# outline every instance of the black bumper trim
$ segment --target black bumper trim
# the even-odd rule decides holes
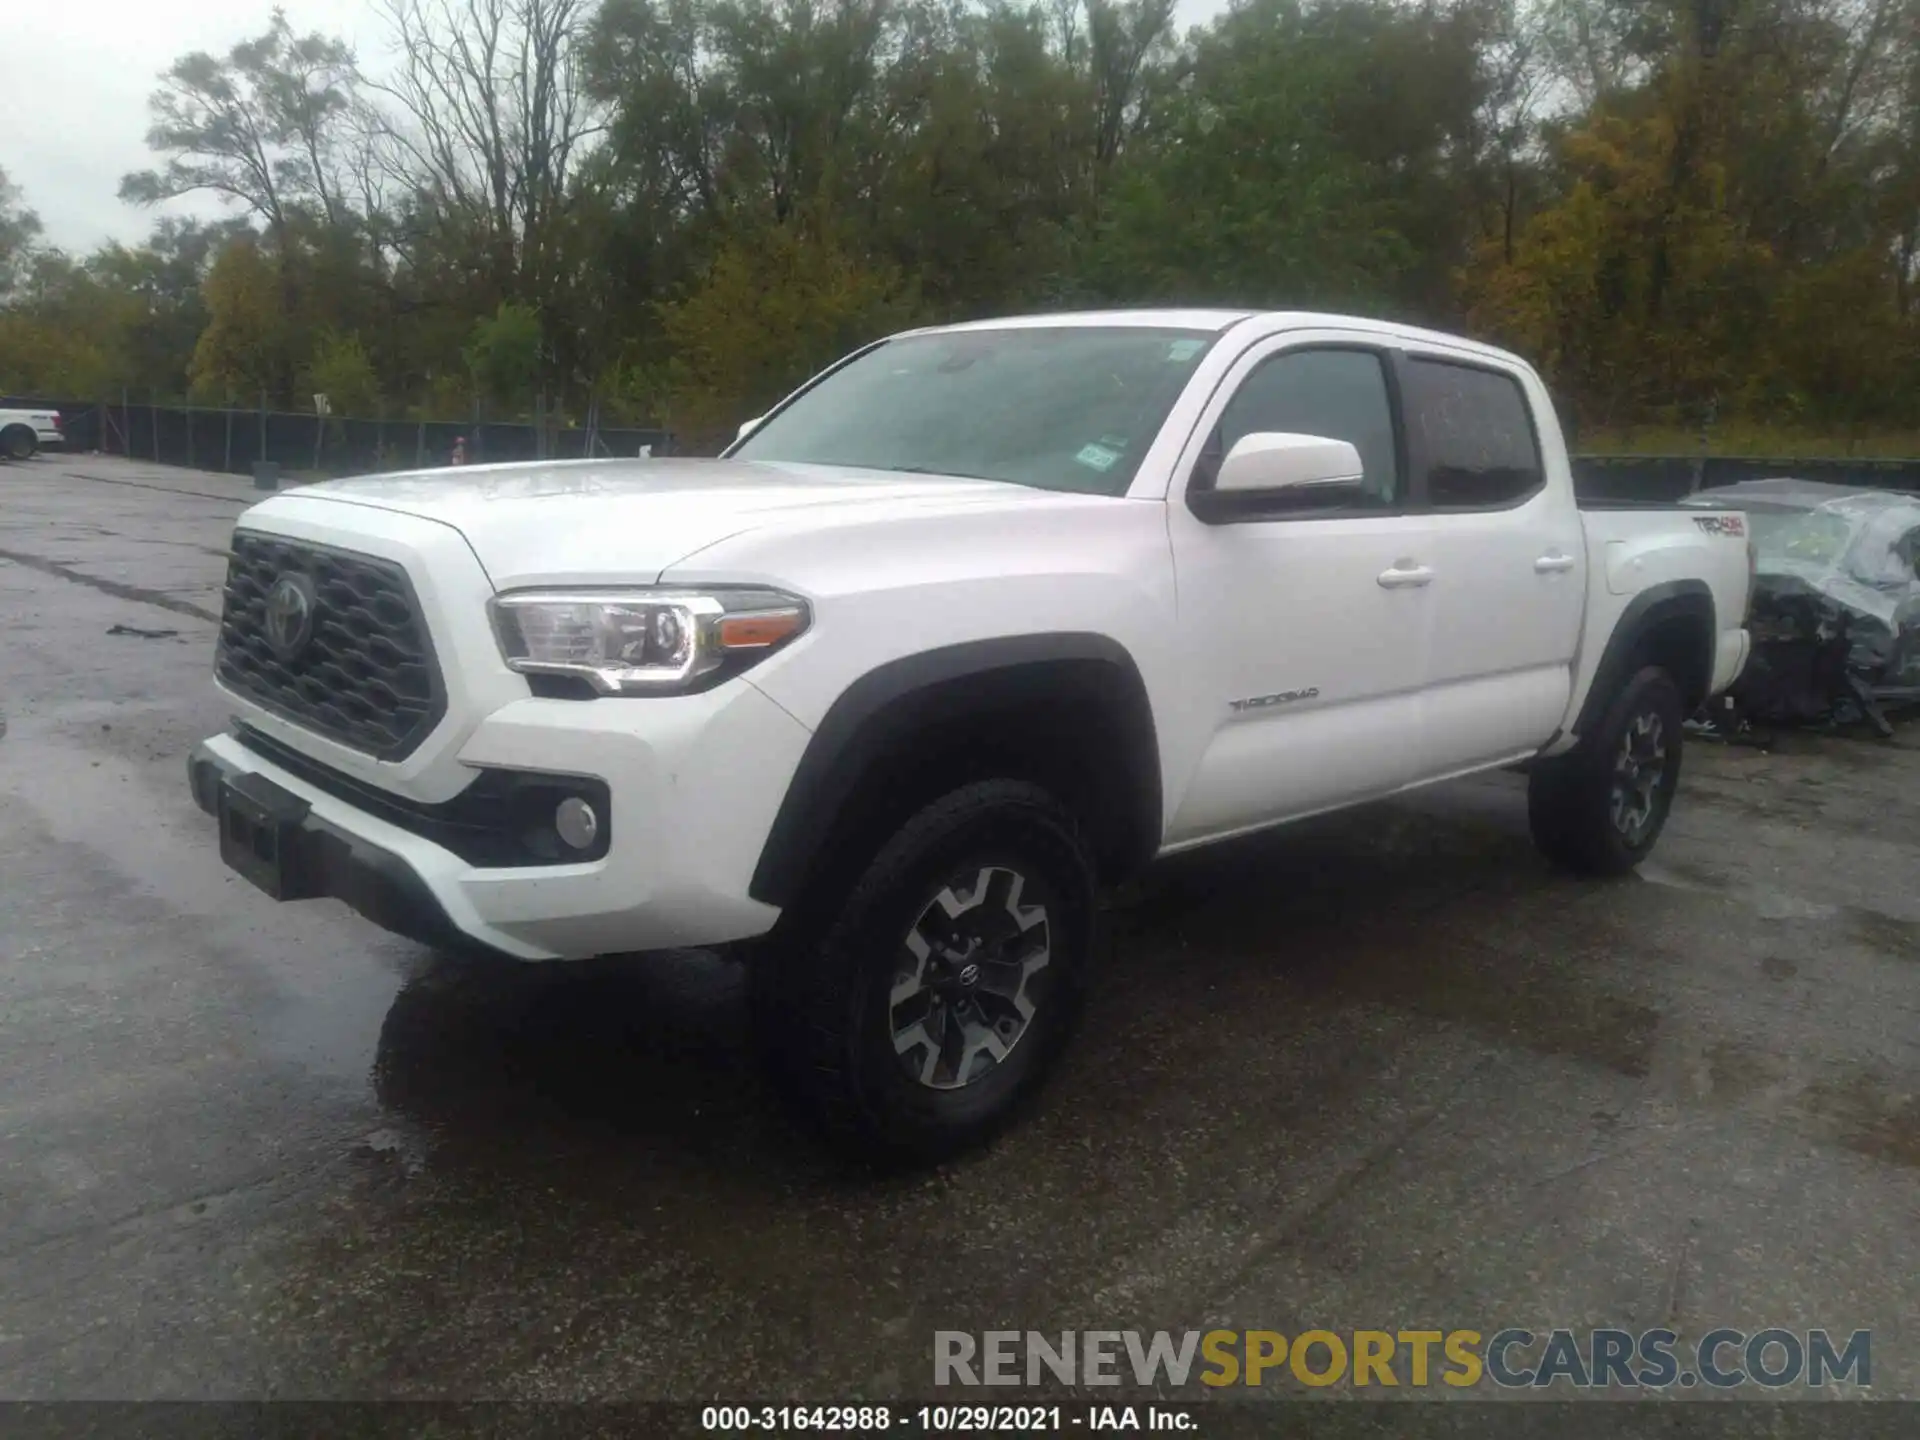
[[[403,857],[308,813],[293,826],[300,839],[300,894],[306,898],[335,897],[378,926],[432,947],[447,950],[491,950],[460,931],[422,878]],[[194,799],[202,810],[217,817],[220,780],[247,773],[201,747],[188,756],[188,775]]]
[[[611,795],[606,781],[593,777],[481,767],[468,787],[444,803],[434,804],[413,801],[356,780],[241,723],[232,732],[242,746],[322,792],[451,852],[478,868],[514,868],[586,863],[605,858],[612,839]],[[563,846],[553,828],[552,815],[560,800],[575,795],[591,804],[599,821],[592,845],[579,851]]]

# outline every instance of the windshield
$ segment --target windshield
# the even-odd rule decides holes
[[[1211,333],[1164,328],[1100,326],[975,330],[889,340],[833,372],[762,426],[731,453],[741,459],[834,465],[965,476],[1056,490],[1118,495],[1124,493],[1143,455],[1213,337]]]

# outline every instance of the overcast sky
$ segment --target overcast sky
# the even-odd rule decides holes
[[[82,252],[108,238],[135,240],[146,235],[155,215],[117,200],[120,175],[155,163],[143,140],[149,124],[146,103],[160,73],[179,55],[198,48],[223,53],[239,40],[264,30],[274,7],[268,0],[8,0],[4,28],[9,38],[4,122],[0,122],[0,164],[25,193],[25,202],[39,213],[51,244]],[[292,0],[286,7],[296,30],[321,29],[374,51],[380,41],[378,19],[367,0]],[[217,203],[204,199],[171,207],[220,214]]]
[[[49,243],[81,253],[110,238],[133,242],[145,236],[156,215],[117,200],[120,176],[156,163],[143,141],[148,124],[147,101],[159,74],[179,55],[199,48],[223,55],[236,42],[265,30],[273,0],[10,0],[3,29],[8,38],[4,122],[0,124],[0,165],[24,192],[26,203],[40,214]],[[349,41],[364,61],[376,61],[385,46],[385,26],[372,0],[287,0],[285,6],[296,33],[318,30]],[[1223,8],[1223,0],[1179,0],[1179,22],[1190,25]],[[160,212],[224,213],[211,196],[177,201]]]

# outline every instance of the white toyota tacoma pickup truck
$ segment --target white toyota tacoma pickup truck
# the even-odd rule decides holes
[[[1099,888],[1166,854],[1475,771],[1526,764],[1532,832],[1553,862],[1592,874],[1625,872],[1653,847],[1676,791],[1684,718],[1741,671],[1752,560],[1741,515],[1676,509],[1580,508],[1555,410],[1535,370],[1509,353],[1426,330],[1319,314],[1146,311],[1027,318],[907,332],[857,351],[747,426],[724,458],[518,464],[327,483],[272,497],[243,514],[234,533],[215,673],[235,720],[189,757],[194,796],[217,819],[224,860],[279,900],[335,895],[379,924],[426,941],[540,960],[735,943],[751,964],[756,1027],[784,1085],[832,1133],[879,1152],[933,1156],[980,1139],[1036,1084],[1069,1028],[1088,973]]]

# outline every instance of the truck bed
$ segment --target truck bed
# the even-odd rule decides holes
[[[1664,512],[1697,508],[1684,506],[1678,501],[1654,501],[1639,499],[1620,499],[1584,496],[1576,494],[1577,508],[1583,511],[1647,511]]]
[[[1575,668],[1574,701],[1563,727],[1563,735],[1577,734],[1577,713],[1593,681],[1607,642],[1625,611],[1644,597],[1703,585],[1712,596],[1715,618],[1712,689],[1723,688],[1744,664],[1747,646],[1744,624],[1750,579],[1745,523],[1715,523],[1739,513],[1678,504],[1597,502],[1580,499],[1588,566],[1588,606]]]

